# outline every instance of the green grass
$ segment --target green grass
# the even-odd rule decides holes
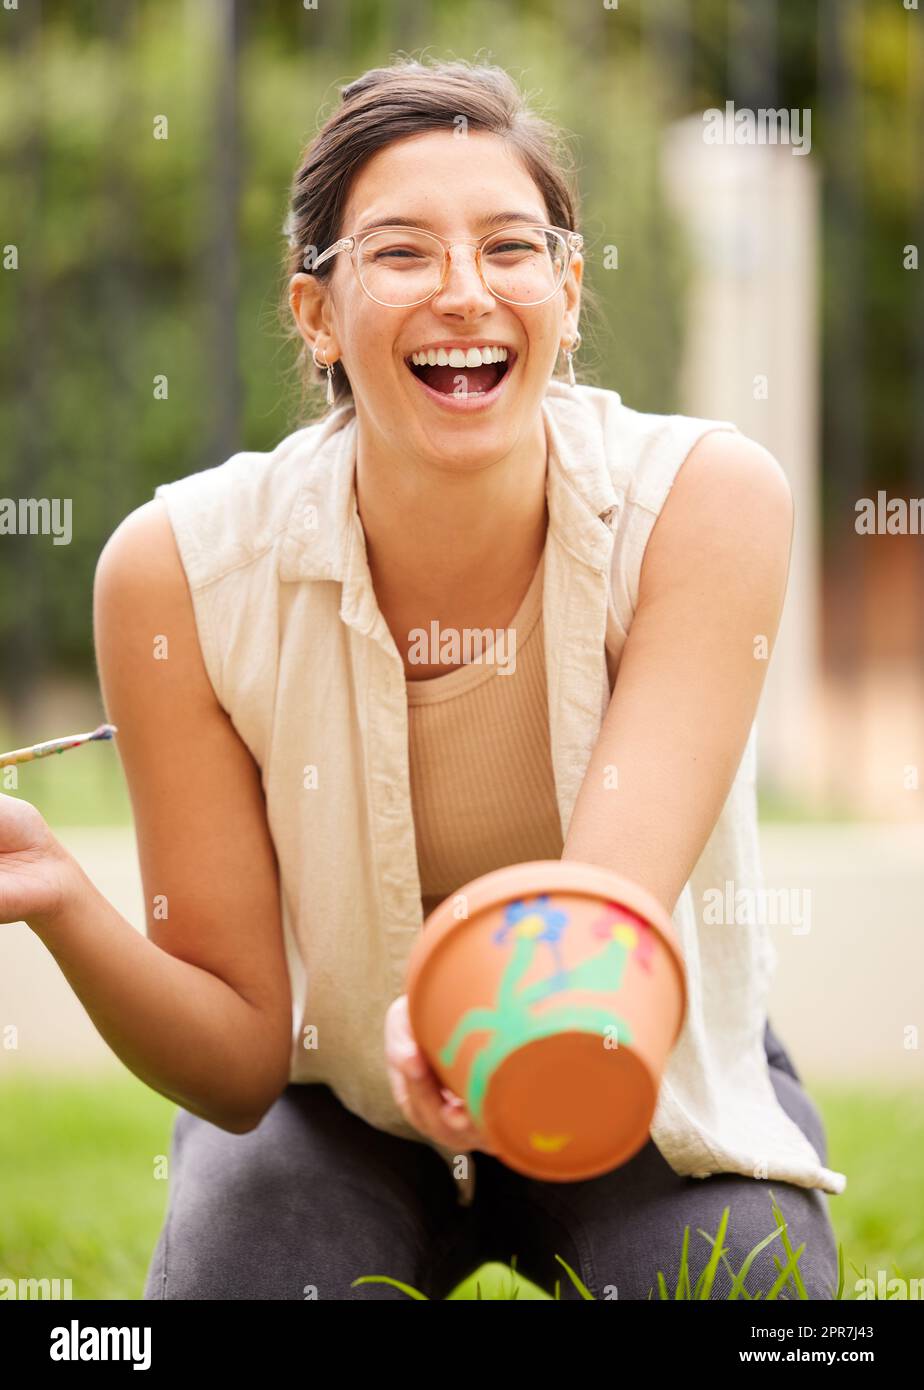
[[[146,1270],[165,1211],[168,1183],[153,1176],[155,1155],[167,1154],[175,1106],[134,1078],[110,1080],[52,1080],[44,1075],[0,1082],[0,1277],[71,1278],[75,1299],[140,1299]]]
[[[56,1079],[44,1074],[0,1080],[0,1277],[71,1278],[74,1298],[138,1299],[166,1207],[167,1182],[154,1176],[156,1156],[167,1154],[175,1107],[131,1076],[108,1079]],[[924,1151],[924,1098],[917,1095],[808,1085],[824,1116],[830,1146],[829,1165],[848,1174],[847,1192],[829,1200],[832,1219],[844,1252],[845,1298],[852,1299],[857,1271],[883,1269],[912,1279],[924,1276],[924,1168],[917,1157]],[[480,1267],[453,1293],[456,1299],[541,1299],[550,1297],[517,1272],[496,1263]],[[791,1260],[782,1236],[773,1243],[783,1266]],[[674,1296],[676,1289],[659,1290],[656,1270],[652,1270],[653,1297]],[[776,1230],[768,1196],[768,1237]],[[680,1253],[685,1232],[677,1230],[677,1249]],[[693,1231],[687,1239],[700,1242],[706,1238]]]
[[[862,1268],[891,1270],[893,1261],[907,1278],[924,1276],[924,1097],[917,1091],[900,1092],[859,1086],[847,1087],[806,1083],[824,1118],[829,1146],[829,1166],[847,1175],[846,1192],[830,1199],[830,1209],[838,1238],[843,1241],[846,1256]],[[848,1262],[848,1283],[853,1286],[853,1273]]]

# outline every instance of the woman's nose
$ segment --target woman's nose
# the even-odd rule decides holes
[[[476,248],[460,246],[449,252],[445,284],[435,297],[436,301],[441,302],[444,308],[453,304],[492,305],[495,299],[484,283],[478,268]]]

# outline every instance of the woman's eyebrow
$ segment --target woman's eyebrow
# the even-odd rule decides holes
[[[478,219],[477,225],[486,229],[510,223],[524,223],[544,225],[545,218],[534,211],[513,210],[484,215]],[[363,223],[357,230],[357,235],[380,227],[391,226],[399,226],[434,231],[434,227],[424,219],[417,219],[399,216],[384,216]]]

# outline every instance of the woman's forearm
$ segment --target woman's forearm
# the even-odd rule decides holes
[[[60,911],[51,919],[27,918],[27,923],[51,952],[104,1040],[136,1076],[180,1106],[234,1133],[252,1128],[286,1083],[288,1062],[280,1056],[277,1027],[268,1026],[261,1012],[216,975],[171,955],[136,930],[97,889],[75,859],[69,867],[69,885]]]
[[[792,493],[780,466],[759,444],[728,431],[704,434],[682,467],[647,542],[634,617],[622,652],[613,692],[573,809],[561,858],[596,862],[645,886],[671,914],[719,821],[747,749],[785,596],[793,522]]]

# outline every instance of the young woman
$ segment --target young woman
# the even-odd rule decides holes
[[[106,1040],[137,1075],[181,1107],[171,1145],[169,1209],[144,1289],[146,1298],[392,1298],[395,1290],[351,1281],[385,1273],[439,1296],[484,1259],[518,1257],[519,1269],[551,1289],[565,1258],[597,1297],[647,1298],[660,1269],[673,1281],[686,1224],[694,1280],[727,1204],[731,1225],[713,1296],[722,1297],[747,1252],[774,1229],[769,1188],[780,1203],[810,1297],[831,1297],[837,1262],[825,1193],[843,1190],[844,1176],[828,1169],[823,1123],[765,1014],[774,952],[759,919],[705,911],[717,894],[760,887],[754,783],[754,717],[785,594],[793,516],[790,490],[778,462],[727,422],[634,412],[611,390],[575,384],[583,270],[576,198],[558,137],[499,68],[405,62],[361,76],[302,156],[287,221],[286,301],[333,409],[267,453],[247,453],[163,487],[119,526],[99,559],[94,631],[102,690],[132,795],[148,914],[146,939],[114,912],[29,805],[5,797],[0,887],[5,921],[24,917],[54,954]],[[506,864],[553,856],[605,865],[644,885],[672,912],[687,962],[690,1004],[646,1146],[622,1167],[588,1182],[528,1181],[492,1156],[461,1102],[440,1087],[409,1034],[404,986],[406,961],[427,910],[475,876]],[[419,640],[488,629],[514,638],[515,663],[461,661]],[[770,1288],[778,1239],[753,1264],[747,1289]]]

